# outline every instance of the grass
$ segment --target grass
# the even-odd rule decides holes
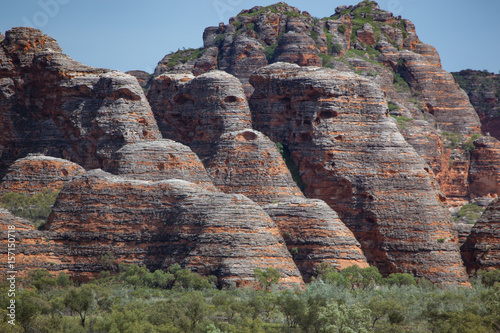
[[[458,148],[463,141],[463,136],[459,133],[458,133],[443,131],[442,133],[441,131],[441,136],[444,140],[445,142],[445,146],[448,148],[454,149]]]

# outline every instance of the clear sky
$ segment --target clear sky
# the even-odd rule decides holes
[[[125,71],[136,69],[144,70],[151,73],[165,54],[183,47],[202,47],[202,34],[205,27],[216,26],[220,22],[227,23],[230,17],[235,16],[242,10],[258,5],[265,6],[279,1],[262,0],[258,1],[241,0],[44,0],[0,0],[0,29],[2,33],[16,26],[30,26],[38,28],[58,41],[64,52],[76,60],[88,65]],[[468,68],[481,70],[486,69],[497,74],[500,70],[500,0],[378,0],[380,7],[412,21],[416,26],[419,37],[423,42],[435,46],[440,54],[444,69],[448,71],[457,71]],[[309,12],[312,16],[323,17],[332,15],[336,6],[358,4],[357,0],[287,0],[288,4]]]

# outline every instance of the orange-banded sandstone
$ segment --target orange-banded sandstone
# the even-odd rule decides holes
[[[180,143],[166,139],[154,141],[145,141],[128,144],[124,146],[112,155],[106,167],[108,172],[128,178],[141,180],[156,181],[171,179],[179,179],[189,181],[209,190],[216,190],[202,163],[194,152],[188,147]]]
[[[452,229],[451,217],[443,203],[444,199],[433,180],[432,172],[422,159],[404,139],[387,113],[387,102],[379,86],[360,76],[324,68],[306,67],[282,63],[277,63],[258,70],[251,77],[250,81],[255,89],[250,101],[255,126],[274,141],[279,141],[290,150],[292,158],[299,167],[306,195],[323,200],[331,206],[357,237],[369,262],[375,265],[385,274],[396,272],[408,272],[442,283],[468,283],[460,256],[456,234]]]
[[[473,142],[475,148],[471,157],[471,164],[469,172],[470,192],[473,197],[489,196],[500,197],[500,143],[496,138],[487,136],[479,138]]]
[[[464,245],[462,245],[462,255],[468,272],[472,274],[479,270],[488,269],[500,269],[500,199],[495,199],[487,208],[481,217],[474,226]]]
[[[0,177],[14,161],[31,153],[39,153],[72,161],[88,169],[102,167],[104,161],[124,144],[130,142],[161,138],[153,115],[142,89],[135,78],[121,72],[95,68],[83,65],[64,54],[55,40],[34,28],[14,28],[6,32],[6,37],[0,44],[0,149],[2,153],[0,163]]]
[[[32,194],[46,190],[56,190],[62,188],[65,182],[69,181],[73,177],[85,173],[85,169],[75,163],[62,159],[41,155],[31,154],[26,157],[16,161],[9,168],[7,173],[0,183],[0,195],[10,192],[19,192]]]
[[[163,74],[153,79],[152,85],[148,94],[148,98],[156,118],[163,137],[177,141],[187,145],[203,160],[213,154],[214,144],[222,134],[247,128],[251,128],[251,115],[240,81],[233,76],[221,71],[213,71],[195,77],[190,74]]]
[[[227,133],[221,136],[217,144],[216,152],[207,162],[207,170],[211,176],[215,185],[224,192],[243,194],[261,205],[277,225],[295,262],[306,280],[313,276],[318,265],[323,262],[329,263],[339,269],[354,265],[366,267],[367,263],[359,244],[352,233],[340,220],[335,212],[321,200],[314,200],[305,198],[293,179],[274,142],[259,132],[251,129]]]
[[[254,268],[273,267],[281,273],[280,285],[284,287],[303,287],[303,281],[286,247],[277,227],[261,208],[243,195],[234,195],[211,191],[189,182],[177,179],[154,182],[121,178],[99,170],[93,170],[75,178],[64,186],[55,204],[47,227],[48,231],[62,235],[63,243],[69,250],[70,263],[60,268],[66,268],[76,275],[86,276],[94,274],[102,270],[101,256],[109,252],[113,253],[117,263],[134,263],[143,264],[152,269],[164,268],[176,262],[201,274],[216,274],[222,284],[234,282],[238,286],[254,284]]]

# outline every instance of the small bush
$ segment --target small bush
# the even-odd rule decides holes
[[[341,25],[337,28],[338,32],[343,33],[341,34],[345,34],[345,33],[347,29],[346,25],[344,24]]]
[[[332,43],[332,50],[330,51],[337,53],[335,54],[339,54],[343,51],[343,47],[342,45],[338,43],[334,43],[333,45]]]
[[[390,101],[388,103],[388,107],[389,111],[399,110],[401,108],[394,103],[395,102]]]
[[[242,22],[240,21],[234,21],[233,24],[236,28],[236,29],[240,29],[242,25]]]
[[[445,141],[445,146],[448,148],[454,149],[458,148],[463,141],[463,137],[460,133],[456,133],[444,131],[442,133],[441,131],[441,136]]]
[[[480,137],[481,137],[481,134],[476,134],[478,133],[474,134],[467,140],[467,141],[462,144],[462,148],[467,151],[471,153],[475,150],[476,147],[475,146],[473,142]]]
[[[394,73],[393,75],[394,79],[393,80],[393,84],[395,88],[395,90],[399,92],[410,91],[410,88],[408,84],[402,76],[398,73]]]

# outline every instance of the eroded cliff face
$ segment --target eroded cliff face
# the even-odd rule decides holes
[[[315,274],[315,268],[322,262],[327,262],[339,268],[355,265],[363,267],[367,266],[366,260],[354,236],[339,219],[336,213],[323,202],[306,199],[294,181],[275,144],[261,133],[251,129],[251,114],[243,92],[241,83],[234,77],[222,72],[217,71],[195,77],[183,74],[163,74],[154,79],[149,95],[154,113],[159,117],[163,135],[185,143],[201,156],[209,174],[217,188],[227,193],[242,194],[261,205],[277,225],[295,262],[306,280]]]
[[[488,71],[480,71],[467,69],[459,72],[452,73],[455,79],[462,89],[464,89],[468,95],[472,105],[473,105],[481,120],[483,133],[488,133],[500,141],[500,74],[489,73]]]
[[[187,145],[203,160],[213,153],[214,144],[222,134],[247,128],[251,128],[251,116],[241,84],[235,77],[222,71],[214,71],[195,77],[188,74],[164,74],[155,78],[148,94],[148,98],[162,134],[166,138],[171,139]]]
[[[444,204],[445,200],[434,181],[432,172],[415,150],[406,142],[387,113],[387,102],[379,86],[360,76],[333,70],[277,63],[259,70],[249,79],[255,89],[250,102],[255,126],[275,141],[280,142],[290,150],[292,159],[299,167],[307,196],[322,199],[335,210],[360,242],[369,262],[376,265],[385,274],[396,272],[411,272],[438,282],[457,282],[466,283],[467,279],[461,262],[456,235],[452,229],[451,218]]]
[[[367,268],[368,264],[358,242],[350,230],[345,226],[336,213],[324,201],[305,198],[301,191],[294,181],[288,168],[294,169],[291,165],[287,167],[274,143],[261,133],[250,129],[237,132],[231,132],[221,136],[217,144],[216,152],[207,162],[207,169],[217,187],[227,193],[236,193],[243,194],[261,205],[277,225],[294,260],[306,281],[316,274],[318,266],[322,263],[327,263],[339,269],[354,265]]]
[[[6,37],[0,44],[0,145],[1,149],[0,178],[14,161],[31,153],[42,153],[46,155],[70,160],[88,169],[102,167],[105,160],[125,143],[151,139],[160,139],[161,136],[150,108],[142,90],[135,78],[120,72],[94,68],[80,64],[62,53],[56,41],[38,30],[30,28],[14,28],[6,33]]]
[[[464,245],[461,246],[463,259],[469,273],[474,273],[478,270],[488,269],[500,269],[500,199],[495,199],[488,207],[480,219],[474,226]]]
[[[93,170],[67,183],[62,190],[55,205],[46,229],[50,232],[59,234],[64,239],[60,242],[68,249],[68,263],[56,268],[70,270],[74,276],[86,277],[102,270],[101,256],[109,252],[113,253],[117,263],[134,263],[143,264],[152,269],[165,268],[175,263],[180,264],[202,274],[213,274],[219,277],[222,284],[234,282],[238,286],[255,284],[253,276],[255,268],[273,267],[281,273],[281,285],[289,287],[301,287],[303,283],[300,274],[287,250],[276,226],[265,212],[257,205],[243,195],[230,195],[215,191],[210,191],[192,183],[177,179],[154,182],[128,179],[112,175],[99,170]]]
[[[265,7],[257,6],[241,12],[226,24],[206,28],[203,34],[204,47],[196,50],[184,50],[165,56],[156,69],[155,76],[168,72],[192,73],[197,75],[216,68],[223,70],[237,77],[242,83],[247,99],[254,91],[248,80],[253,71],[269,64],[282,61],[305,66],[322,66],[360,74],[380,85],[391,103],[391,115],[397,118],[401,133],[431,167],[450,205],[461,206],[475,196],[469,190],[469,179],[470,157],[467,151],[461,148],[472,136],[481,134],[480,121],[466,94],[455,82],[452,76],[442,69],[439,54],[435,48],[420,41],[413,23],[382,9],[373,1],[363,1],[354,6],[339,6],[331,16],[321,19],[313,18],[307,13],[282,2]],[[493,94],[486,93],[490,101]]]

